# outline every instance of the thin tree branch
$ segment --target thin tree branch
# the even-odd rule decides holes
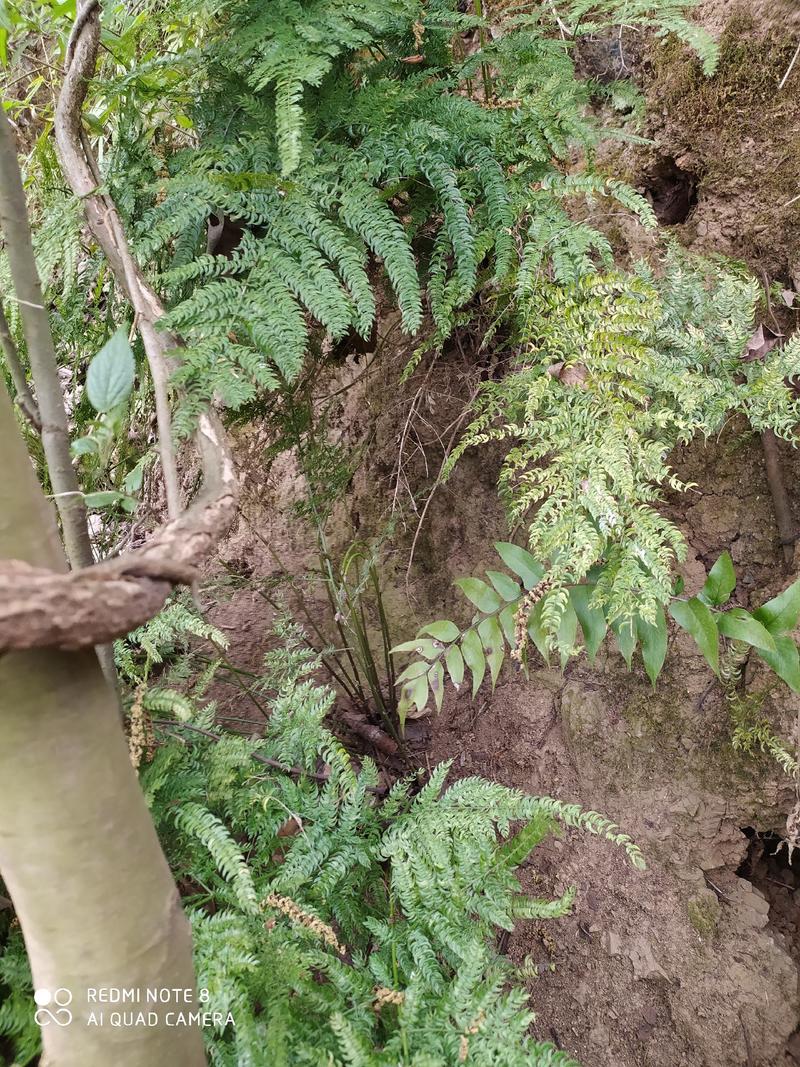
[[[42,443],[61,521],[68,560],[73,569],[90,566],[94,559],[88,532],[86,508],[70,455],[70,441],[49,317],[44,302],[32,244],[27,215],[27,207],[19,169],[14,133],[5,112],[0,112],[0,225],[5,236],[7,254],[21,315],[28,356],[37,393],[42,429]]]
[[[254,751],[250,755],[253,761],[298,778],[306,778],[326,784],[330,778],[329,774],[322,774],[309,771],[297,766],[287,766],[278,761]],[[222,740],[222,736],[207,729],[188,723],[176,720],[166,720],[154,719],[152,725],[172,729],[183,729],[203,736],[218,743]],[[387,789],[382,786],[367,786],[365,791],[380,795],[387,793]]]
[[[40,433],[42,428],[41,419],[36,403],[30,390],[26,375],[10,330],[3,306],[2,299],[0,299],[0,343],[16,392],[16,402],[25,417],[33,428]]]
[[[288,766],[254,751],[250,757],[256,762],[296,777],[306,777],[324,783],[328,781],[329,775],[312,772],[296,766]],[[199,727],[193,724],[176,720],[169,720],[153,719],[153,726],[166,727],[173,729],[183,729],[203,736],[218,743],[222,738],[219,734],[207,729]]]
[[[130,631],[156,614],[175,584],[192,584],[198,577],[197,568],[207,559],[236,516],[237,484],[224,433],[216,419],[205,413],[199,419],[198,432],[205,475],[203,490],[185,513],[155,532],[143,546],[119,557],[67,575],[27,567],[15,561],[0,561],[0,651],[41,647],[75,649],[105,643]]]
[[[775,434],[772,430],[765,430],[761,436],[767,475],[774,511],[787,572],[792,570],[794,554],[794,546],[797,536],[787,492],[782,475]]]
[[[85,0],[79,7],[69,46],[64,80],[57,104],[55,126],[56,142],[63,172],[74,193],[82,200],[88,224],[107,258],[117,281],[127,294],[134,311],[150,369],[155,399],[160,455],[169,515],[170,519],[176,519],[182,508],[173,440],[168,385],[175,361],[165,354],[176,344],[173,338],[156,330],[155,324],[163,314],[161,302],[146,280],[131,253],[117,209],[110,197],[100,191],[100,175],[88,140],[82,126],[82,110],[87,94],[89,81],[94,74],[100,40],[100,12],[97,0]]]

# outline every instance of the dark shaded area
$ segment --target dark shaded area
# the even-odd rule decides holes
[[[664,225],[676,225],[684,223],[697,203],[697,180],[694,174],[680,167],[672,157],[666,156],[660,158],[646,176],[645,192],[652,205],[659,222]]]

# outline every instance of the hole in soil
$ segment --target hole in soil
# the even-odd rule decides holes
[[[665,225],[674,225],[684,223],[697,202],[697,180],[694,174],[680,167],[672,157],[662,157],[648,175],[645,188],[659,222]]]
[[[751,827],[744,827],[743,832],[749,839],[747,854],[737,871],[739,876],[748,880],[761,892],[770,904],[770,922],[773,928],[785,936],[787,950],[800,961],[800,853],[797,849],[790,855],[788,847],[781,836],[773,832],[760,833]]]

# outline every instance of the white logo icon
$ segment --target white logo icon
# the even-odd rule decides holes
[[[34,1000],[38,1006],[34,1017],[37,1024],[41,1027],[47,1026],[51,1023],[62,1027],[67,1026],[72,1022],[72,1012],[66,1007],[72,1002],[72,994],[67,988],[59,988],[52,992],[47,989],[37,989],[34,994]],[[52,1009],[49,1005],[55,1005]]]

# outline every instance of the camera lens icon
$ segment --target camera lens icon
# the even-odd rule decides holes
[[[63,1027],[69,1025],[74,1017],[68,1007],[73,998],[70,990],[60,987],[53,991],[43,988],[37,989],[34,993],[34,1000],[37,1006],[34,1018],[37,1024],[42,1027],[52,1024]]]

